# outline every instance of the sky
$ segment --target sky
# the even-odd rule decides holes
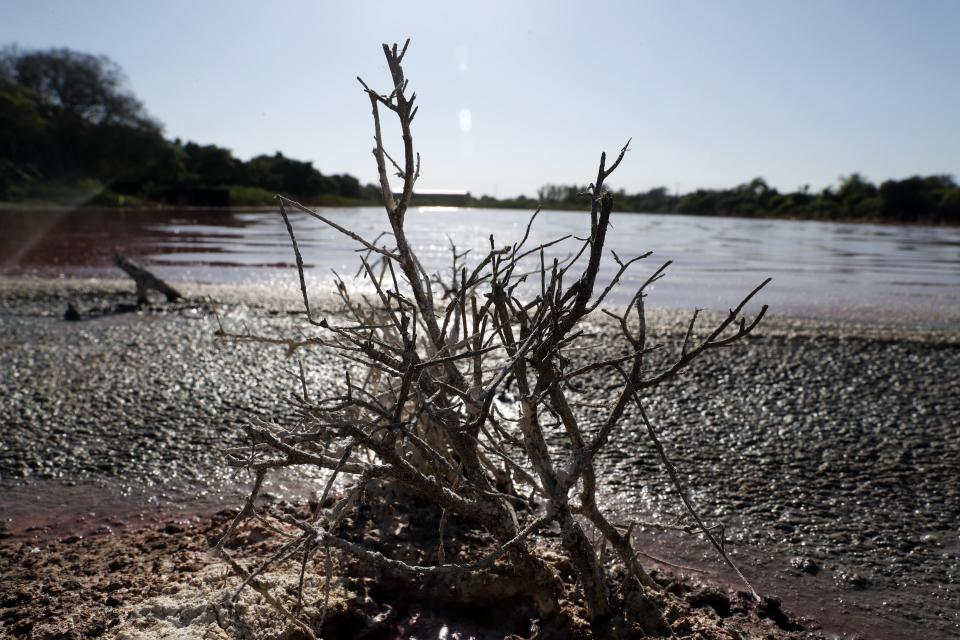
[[[855,171],[876,182],[919,174],[960,174],[960,4],[957,0],[900,2],[877,0],[591,2],[497,1],[469,2],[177,0],[0,0],[0,46],[14,44],[24,49],[63,47],[109,56],[124,68],[131,88],[169,136],[228,147],[241,159],[276,151],[311,162],[324,173],[351,173],[367,183],[375,180],[370,109],[355,76],[384,91],[390,86],[380,43],[412,40],[404,65],[421,107],[412,131],[423,160],[420,188],[467,189],[475,195],[533,196],[543,184],[585,184],[595,176],[600,152],[614,153],[631,137],[630,152],[609,185],[632,192],[665,185],[670,191],[730,187],[761,176],[780,190],[820,189]],[[385,140],[397,158],[402,146],[396,126]]]

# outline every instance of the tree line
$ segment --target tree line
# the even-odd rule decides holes
[[[279,152],[245,161],[235,158],[229,148],[165,139],[160,123],[148,115],[142,103],[128,90],[122,69],[109,58],[63,49],[24,52],[12,47],[0,50],[0,201],[26,201],[102,205],[159,203],[177,205],[221,206],[270,203],[275,192],[316,203],[336,204],[375,201],[379,192],[374,186],[363,186],[353,175],[323,175],[309,162],[288,158]]]
[[[793,217],[838,220],[884,220],[910,222],[918,221],[960,224],[960,187],[951,175],[915,176],[900,180],[888,180],[876,185],[855,173],[840,179],[838,186],[829,186],[814,194],[807,185],[791,193],[782,193],[767,184],[762,177],[729,189],[700,189],[684,194],[670,193],[665,186],[638,193],[617,192],[618,207],[622,210],[650,213],[668,213],[757,217]],[[548,206],[571,207],[584,201],[582,194],[586,188],[578,185],[548,185],[538,191],[539,200]]]
[[[242,161],[225,147],[165,139],[160,123],[147,114],[143,104],[128,90],[122,69],[109,58],[63,49],[23,51],[11,46],[0,51],[0,201],[111,206],[153,204],[209,206],[268,205],[277,192],[318,205],[379,203],[379,188],[347,174],[324,175],[309,162],[288,158],[279,152]],[[874,184],[855,173],[816,193],[807,186],[783,194],[759,178],[730,189],[700,189],[680,195],[661,187],[638,193],[616,192],[620,211],[716,215],[804,217],[808,218],[915,221],[960,223],[960,185],[949,175],[917,176]],[[470,206],[531,208],[539,203],[548,208],[583,208],[585,187],[578,185],[545,185],[535,198],[498,199],[487,196],[469,199]]]

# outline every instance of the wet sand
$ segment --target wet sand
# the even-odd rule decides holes
[[[664,441],[706,515],[723,523],[745,570],[765,590],[783,596],[785,607],[821,620],[825,630],[868,637],[950,637],[960,632],[960,572],[957,526],[960,521],[960,488],[955,478],[960,462],[960,351],[957,332],[906,326],[798,321],[773,317],[750,339],[736,348],[709,355],[687,376],[663,388],[648,402]],[[210,299],[227,325],[263,333],[288,332],[304,323],[297,302],[262,289],[188,286],[186,304],[135,314],[107,315],[70,323],[61,319],[69,299],[85,316],[130,294],[127,282],[10,280],[0,283],[0,413],[5,435],[0,451],[4,536],[18,542],[151,525],[177,510],[184,514],[212,513],[237,499],[247,477],[222,468],[219,446],[238,441],[238,425],[250,415],[283,419],[291,413],[285,402],[297,363],[280,349],[217,342]],[[675,509],[666,477],[643,435],[629,419],[603,460],[608,505],[623,517],[667,521]],[[706,570],[713,580],[730,580],[703,542],[641,530],[638,541],[652,554]],[[331,388],[337,373],[320,352],[303,355],[313,392]],[[658,337],[670,346],[683,335],[683,314],[653,310]],[[613,354],[619,346],[608,324],[596,322],[597,347]],[[295,477],[274,487],[275,495],[305,496],[309,483]],[[609,379],[583,379],[581,391],[593,398],[609,394]]]

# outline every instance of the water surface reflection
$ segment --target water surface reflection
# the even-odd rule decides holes
[[[768,275],[774,278],[763,298],[776,312],[800,316],[917,321],[940,324],[957,319],[960,308],[960,229],[952,228],[645,214],[614,214],[608,247],[624,258],[653,249],[655,255],[633,267],[611,302],[622,303],[664,260],[674,260],[667,277],[654,288],[649,302],[654,305],[725,309]],[[285,230],[276,211],[146,211],[0,212],[0,274],[52,277],[115,276],[110,257],[117,250],[137,257],[166,277],[177,281],[197,281],[294,287],[292,255]],[[488,250],[490,233],[500,246],[520,239],[530,212],[507,210],[422,208],[409,211],[406,228],[426,267],[432,271],[449,268],[449,239],[476,257]],[[292,216],[312,282],[322,290],[329,289],[333,270],[352,274],[358,262],[353,242],[302,214]],[[566,235],[586,235],[589,224],[587,215],[568,212],[543,212],[532,229],[530,243],[535,244]],[[325,209],[324,214],[371,239],[386,227],[383,211],[376,208]],[[547,257],[563,259],[577,250],[577,240],[571,239],[548,250]],[[603,270],[608,277],[616,265],[608,259]]]

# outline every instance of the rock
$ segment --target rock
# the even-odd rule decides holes
[[[815,575],[819,572],[821,567],[817,562],[810,558],[798,556],[791,559],[790,563],[791,567],[807,574]]]
[[[850,588],[859,590],[866,589],[868,585],[867,578],[856,572],[844,570],[839,570],[834,573],[834,581],[837,586],[843,588]]]

